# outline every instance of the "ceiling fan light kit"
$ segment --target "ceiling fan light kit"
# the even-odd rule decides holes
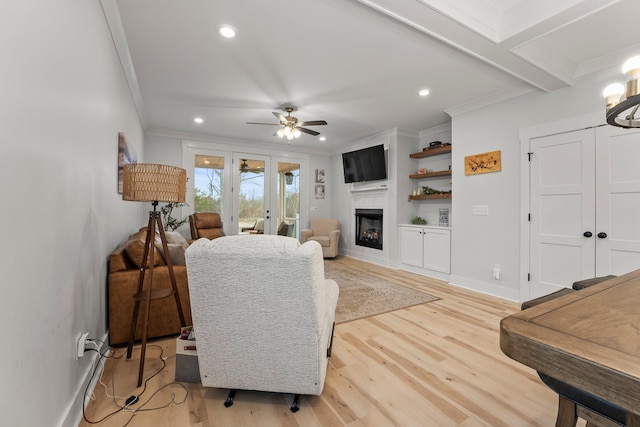
[[[622,70],[627,77],[626,86],[620,83],[614,83],[607,86],[603,92],[606,102],[606,120],[609,125],[627,128],[640,128],[640,119],[635,117],[637,111],[640,106],[640,56],[634,56],[626,61],[623,65]]]
[[[320,133],[303,126],[310,126],[327,125],[326,120],[321,120],[307,121],[299,123],[297,117],[291,116],[291,112],[295,111],[295,107],[286,107],[287,117],[277,112],[273,112],[273,115],[279,120],[279,124],[269,123],[245,122],[249,124],[280,126],[280,128],[275,134],[281,138],[286,137],[289,142],[300,137],[302,133],[306,133],[315,136],[319,135]]]

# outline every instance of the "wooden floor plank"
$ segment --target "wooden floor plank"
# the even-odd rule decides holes
[[[506,357],[499,349],[499,323],[502,318],[519,310],[519,304],[452,286],[442,281],[388,268],[347,257],[340,256],[327,262],[337,262],[357,272],[364,272],[437,296],[437,301],[337,325],[335,330],[334,351],[329,363],[324,391],[321,396],[303,396],[300,400],[300,411],[294,414],[289,409],[293,396],[258,392],[238,392],[233,407],[224,408],[227,390],[207,389],[192,383],[173,384],[175,369],[175,339],[155,341],[148,346],[145,368],[145,379],[158,372],[147,384],[145,389],[136,387],[139,351],[135,351],[132,360],[122,358],[107,361],[102,378],[107,388],[100,385],[95,390],[96,399],[89,403],[86,412],[90,420],[97,420],[113,412],[118,412],[97,425],[81,421],[80,426],[181,426],[190,427],[269,426],[312,427],[341,426],[356,427],[371,426],[542,427],[555,425],[558,397],[542,384],[534,371]],[[111,395],[126,397],[141,393],[140,402],[132,407],[145,409],[164,408],[148,411],[120,411]],[[123,398],[116,401],[123,406]]]

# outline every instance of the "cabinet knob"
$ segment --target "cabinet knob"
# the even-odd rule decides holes
[[[588,231],[587,231],[583,233],[583,236],[589,238],[593,236],[592,232]]]
[[[603,232],[599,232],[601,233],[598,233],[597,237],[601,239],[603,239],[607,237],[607,234]]]

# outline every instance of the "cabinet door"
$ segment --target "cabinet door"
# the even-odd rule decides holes
[[[400,262],[409,265],[418,267],[422,267],[423,253],[423,229],[418,227],[399,227],[400,240]]]
[[[423,266],[424,268],[448,274],[450,273],[450,230],[446,229],[427,228],[423,230]]]

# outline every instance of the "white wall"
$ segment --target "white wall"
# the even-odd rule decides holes
[[[79,420],[83,391],[95,354],[90,352],[76,362],[74,352],[76,337],[81,331],[89,332],[89,337],[104,339],[106,330],[106,287],[108,254],[144,223],[144,212],[139,203],[123,202],[117,192],[117,150],[118,132],[123,131],[138,155],[142,155],[143,133],[116,55],[99,2],[83,0],[24,0],[5,3],[0,18],[0,48],[3,58],[0,70],[0,128],[2,132],[2,154],[0,162],[0,180],[2,187],[2,219],[4,242],[1,255],[3,296],[0,300],[0,322],[6,330],[2,345],[0,414],[4,426],[76,426]]]
[[[308,218],[327,218],[331,217],[332,199],[332,195],[339,184],[341,177],[331,165],[330,155],[323,155],[317,154],[311,156],[309,166],[311,179],[308,186],[309,196]],[[323,169],[325,172],[325,195],[324,199],[315,199],[315,173],[316,169]],[[301,226],[302,229],[307,228],[308,224]]]
[[[519,268],[520,244],[520,226],[523,216],[529,212],[520,212],[521,145],[518,134],[521,129],[545,123],[563,121],[571,118],[600,112],[604,124],[604,104],[601,94],[603,89],[610,81],[619,79],[617,66],[612,69],[580,79],[571,87],[549,93],[536,92],[497,104],[453,117],[452,124],[453,161],[452,238],[452,267],[451,283],[514,300],[519,300],[519,283],[522,278]],[[464,156],[497,150],[501,151],[502,168],[500,172],[469,176],[464,176]],[[489,216],[472,216],[472,206],[489,206]],[[494,264],[500,264],[503,274],[500,280],[491,279],[491,271]]]

